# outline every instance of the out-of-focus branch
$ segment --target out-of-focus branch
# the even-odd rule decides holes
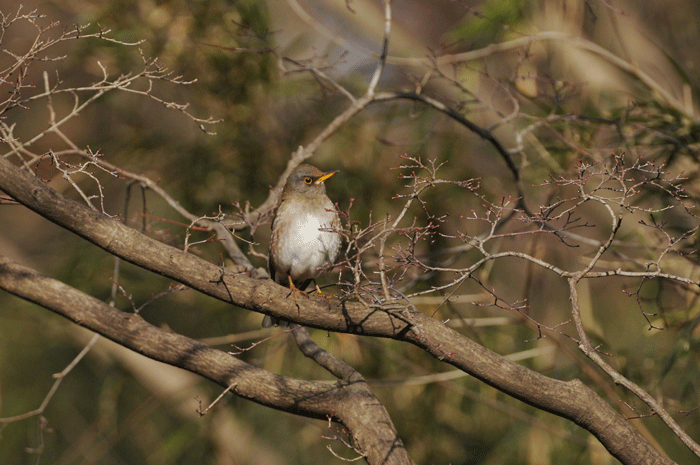
[[[299,348],[303,355],[313,360],[322,367],[339,379],[349,382],[365,382],[360,373],[347,364],[316,344],[311,337],[307,329],[302,326],[297,326],[290,330]]]
[[[501,53],[522,49],[526,49],[536,42],[551,42],[570,45],[594,54],[602,58],[627,73],[636,77],[650,89],[658,94],[670,107],[697,122],[698,118],[688,106],[673,96],[663,85],[652,78],[637,65],[623,59],[597,44],[581,37],[554,31],[544,31],[533,34],[522,34],[519,38],[492,44],[482,48],[465,52],[450,54],[446,54],[436,57],[402,57],[386,55],[386,63],[399,66],[429,68],[436,67],[440,69],[454,64],[483,59]],[[378,54],[357,48],[337,34],[330,31],[305,11],[296,0],[286,0],[290,6],[301,19],[312,27],[318,32],[344,49],[352,50],[359,54],[379,58]]]
[[[373,102],[377,102],[400,99],[412,100],[421,102],[447,115],[467,128],[491,144],[505,162],[516,182],[520,180],[519,168],[518,168],[509,152],[494,135],[492,132],[475,124],[459,112],[440,101],[425,95],[409,92],[382,92],[374,96]]]
[[[51,400],[64,379],[90,350],[100,337],[96,333],[79,353],[61,372],[54,375],[56,380],[45,397],[40,406],[36,409],[29,412],[11,417],[0,418],[0,425],[1,425],[29,418],[38,415],[42,415]]]

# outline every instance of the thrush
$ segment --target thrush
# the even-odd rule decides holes
[[[340,226],[340,220],[332,202],[326,193],[325,181],[337,173],[337,171],[323,172],[311,165],[303,164],[295,168],[289,176],[283,190],[282,195],[273,220],[269,251],[268,268],[271,279],[278,283],[289,287],[295,298],[297,290],[304,291],[313,280],[324,273],[324,267],[334,264],[339,254],[341,243],[341,236],[333,230]],[[288,326],[286,322],[280,321],[266,314],[262,324],[264,328],[275,325]]]

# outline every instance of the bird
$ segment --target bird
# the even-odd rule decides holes
[[[296,301],[296,291],[304,292],[310,283],[325,272],[324,268],[334,264],[339,255],[341,244],[341,236],[336,230],[340,228],[340,218],[332,202],[326,193],[325,182],[339,171],[324,172],[313,166],[306,164],[301,164],[294,169],[289,176],[283,189],[280,202],[277,207],[272,222],[268,261],[269,277],[279,284],[289,287]],[[279,326],[288,327],[289,323],[266,315],[262,322],[263,327]],[[321,292],[316,283],[317,292]]]

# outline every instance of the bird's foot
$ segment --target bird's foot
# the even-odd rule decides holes
[[[314,279],[314,284],[318,295],[326,299],[330,307],[332,297],[331,295],[322,293],[322,292],[317,283]]]
[[[308,298],[308,294],[304,291],[299,289],[295,286],[291,277],[292,276],[288,277],[289,281],[289,285],[290,293],[287,297],[289,297],[289,295],[293,295],[295,303],[297,307],[297,309],[299,309],[298,294],[302,294]]]

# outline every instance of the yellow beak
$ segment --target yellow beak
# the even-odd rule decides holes
[[[319,184],[324,182],[328,179],[334,175],[338,173],[337,169],[336,171],[333,171],[325,173],[320,177],[316,180],[315,184]]]

